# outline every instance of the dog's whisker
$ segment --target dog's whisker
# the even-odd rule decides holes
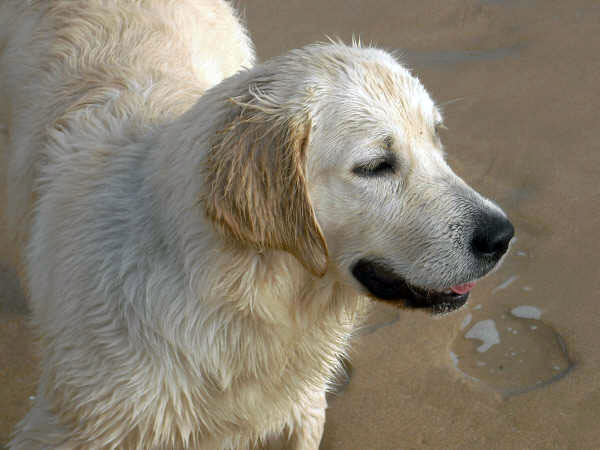
[[[465,99],[465,97],[459,97],[439,103],[438,104],[439,107],[443,107],[454,103],[459,102]]]

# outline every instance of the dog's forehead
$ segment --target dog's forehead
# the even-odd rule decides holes
[[[401,133],[419,133],[425,129],[432,129],[437,122],[441,121],[441,116],[430,96],[418,79],[414,76],[390,54],[378,48],[345,48],[332,59],[330,54],[324,69],[330,82],[334,81],[333,107],[336,111],[336,115],[342,119],[354,123],[356,127],[387,127]]]
[[[380,120],[386,121],[391,120],[404,126],[408,125],[412,128],[421,128],[433,125],[435,121],[435,106],[428,93],[419,80],[415,77],[405,68],[397,63],[393,65],[376,62],[366,62],[361,65],[363,69],[363,80],[361,86],[365,94],[365,99],[371,108],[378,113]]]

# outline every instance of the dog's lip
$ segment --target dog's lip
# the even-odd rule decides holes
[[[459,293],[451,292],[451,293],[435,291],[425,291],[413,286],[410,287],[413,295],[407,299],[402,299],[407,306],[415,308],[430,308],[435,314],[441,314],[453,311],[463,306],[467,301],[469,296],[469,292]]]
[[[385,262],[361,259],[352,268],[352,275],[367,289],[369,296],[375,299],[414,308],[426,308],[437,314],[443,314],[457,309],[464,305],[475,282],[470,281],[454,285],[444,290],[434,290],[424,289],[409,283],[401,276],[397,275]]]

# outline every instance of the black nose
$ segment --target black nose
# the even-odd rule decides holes
[[[477,227],[474,232],[472,240],[472,250],[477,256],[498,259],[506,252],[510,241],[514,235],[514,228],[511,222],[503,215],[496,213],[488,213],[480,217],[477,221]]]

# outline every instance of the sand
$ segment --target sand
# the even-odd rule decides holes
[[[322,449],[531,448],[598,448],[600,441],[600,271],[596,256],[600,250],[597,232],[600,226],[600,88],[600,6],[597,1],[501,0],[376,1],[256,0],[241,3],[261,60],[330,35],[350,40],[353,33],[384,48],[398,50],[444,109],[447,127],[443,137],[451,164],[471,185],[497,201],[513,219],[517,237],[503,266],[476,286],[466,307],[450,316],[433,318],[424,313],[407,313],[381,305],[355,342],[348,385],[331,397]],[[0,298],[0,443],[6,442],[10,427],[27,411],[37,375],[22,297],[9,264],[11,252],[5,239],[0,241],[3,246]],[[492,325],[499,341],[480,352]]]

